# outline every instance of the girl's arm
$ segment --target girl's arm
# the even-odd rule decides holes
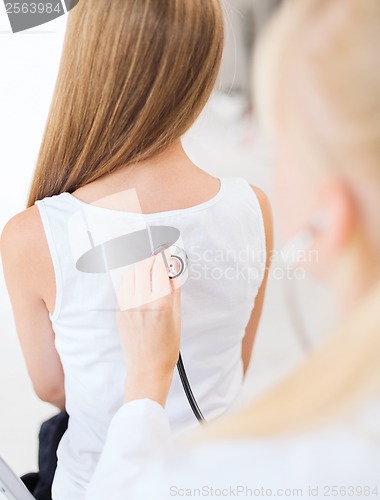
[[[266,240],[266,249],[267,255],[266,270],[263,281],[255,301],[255,305],[250,318],[243,341],[242,350],[242,354],[244,373],[246,373],[248,369],[252,353],[253,346],[262,313],[266,288],[273,249],[273,222],[271,206],[266,194],[258,188],[251,186],[259,201],[261,208],[264,221]]]
[[[53,266],[37,207],[34,206],[15,216],[6,224],[1,237],[1,252],[4,274],[12,306],[17,332],[34,389],[39,398],[64,410],[65,403],[64,378],[62,365],[54,344],[54,334],[49,316],[49,312],[43,298],[43,291],[55,289]]]

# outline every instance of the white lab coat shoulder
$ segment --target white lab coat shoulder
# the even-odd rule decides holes
[[[94,500],[106,498],[136,500],[168,500],[174,498],[266,498],[280,496],[295,498],[367,498],[380,496],[380,446],[376,439],[377,431],[368,421],[350,422],[331,425],[312,433],[279,438],[263,439],[227,440],[216,442],[206,442],[201,445],[179,449],[173,447],[168,423],[163,407],[147,399],[126,404],[116,416],[111,425],[106,446],[87,495],[88,500]],[[380,424],[380,420],[371,412],[372,420]]]
[[[336,425],[314,433],[284,438],[223,441],[216,443],[206,443],[191,450],[183,450],[166,459],[165,468],[161,477],[165,479],[160,500],[172,498],[210,497],[231,499],[236,498],[265,498],[278,497],[327,499],[327,497],[350,498],[375,498],[380,496],[380,443],[368,436],[344,426]]]

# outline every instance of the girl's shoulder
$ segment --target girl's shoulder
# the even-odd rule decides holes
[[[14,216],[7,222],[2,231],[0,245],[3,269],[7,282],[16,282],[27,288],[35,290],[39,292],[42,288],[46,277],[49,272],[50,256],[41,218],[39,212],[38,207],[35,205],[19,213]]]
[[[249,185],[256,196],[260,206],[266,230],[266,233],[271,234],[273,231],[273,220],[272,207],[268,196],[263,190],[253,185]]]
[[[242,178],[238,178],[234,179],[229,179],[226,181],[234,184],[237,191],[232,196],[239,196],[245,191],[246,196],[252,197],[253,202],[260,210],[260,216],[262,223],[265,236],[266,249],[269,257],[273,249],[274,240],[273,231],[274,233],[273,224],[273,216],[271,203],[267,194],[261,189],[254,185],[250,184]]]
[[[235,197],[236,200],[240,200],[244,198],[251,198],[256,200],[259,204],[264,217],[269,220],[272,216],[271,204],[268,196],[263,189],[260,188],[255,185],[249,183],[248,181],[241,177],[222,177],[220,180],[226,191],[229,190],[231,197]]]
[[[10,253],[17,257],[27,256],[35,249],[39,248],[41,245],[41,240],[44,233],[41,220],[37,206],[34,205],[13,216],[4,226],[1,236],[1,254],[4,255]]]

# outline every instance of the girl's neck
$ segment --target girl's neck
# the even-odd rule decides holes
[[[165,151],[154,157],[139,163],[125,166],[82,187],[75,191],[74,195],[84,201],[92,202],[94,200],[117,193],[124,190],[133,188],[138,189],[139,186],[159,185],[173,177],[173,173],[180,170],[182,175],[190,169],[197,169],[187,155],[183,147],[180,138],[169,146]]]
[[[125,166],[78,189],[72,194],[79,199],[87,203],[95,203],[102,199],[134,188],[143,213],[153,213],[188,208],[207,201],[216,195],[220,188],[219,180],[206,173],[193,164],[182,147],[182,143],[179,139],[162,153],[146,161],[137,164]]]

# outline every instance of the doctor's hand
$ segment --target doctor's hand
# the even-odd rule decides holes
[[[156,401],[164,407],[171,384],[174,370],[179,357],[181,324],[180,303],[180,289],[174,290],[168,276],[168,270],[162,255],[159,254],[139,263],[124,274],[118,297],[120,310],[117,314],[117,319],[127,366],[127,375],[125,384],[124,401],[148,398]]]

